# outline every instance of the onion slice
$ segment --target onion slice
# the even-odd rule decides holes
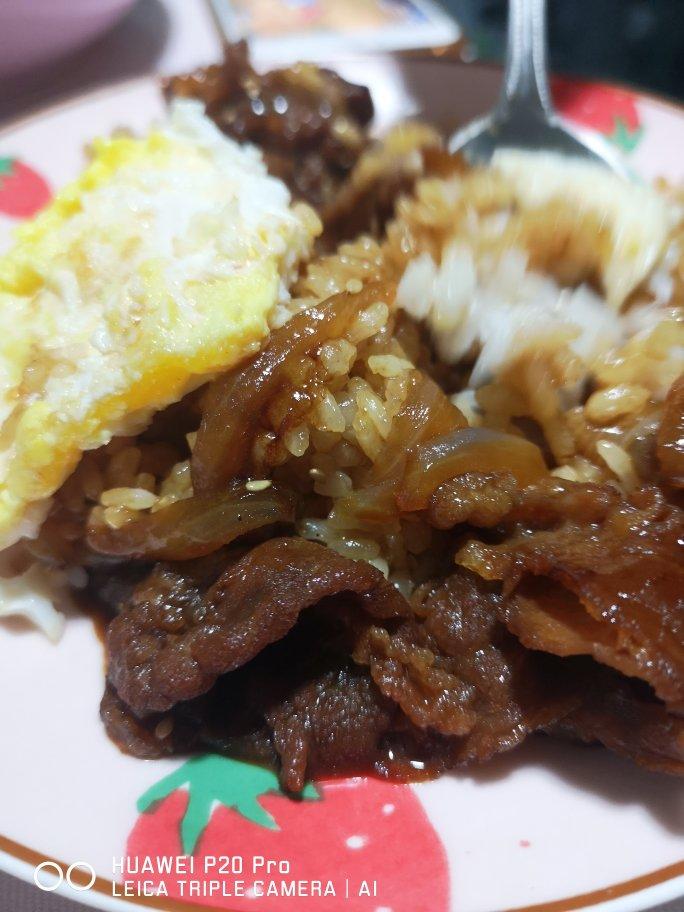
[[[88,530],[88,545],[97,553],[110,556],[165,560],[185,560],[207,555],[246,533],[262,527],[279,523],[291,523],[294,519],[294,499],[288,492],[272,486],[263,491],[249,492],[243,484],[235,484],[221,494],[198,495],[172,504],[158,511],[133,519],[118,529],[98,525]]]
[[[204,494],[221,488],[243,469],[250,457],[252,441],[266,405],[287,381],[289,366],[298,364],[304,356],[316,350],[328,340],[341,337],[360,311],[376,302],[390,300],[394,293],[393,288],[384,282],[367,285],[359,294],[342,293],[331,297],[324,303],[301,312],[292,317],[286,325],[273,333],[267,347],[244,367],[216,380],[209,389],[203,404],[203,414],[191,461],[193,486],[197,493]]]

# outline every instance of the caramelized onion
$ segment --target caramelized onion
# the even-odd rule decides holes
[[[484,428],[468,427],[458,429],[419,446],[411,456],[398,498],[399,507],[403,510],[420,510],[426,508],[434,491],[447,480],[469,472],[491,473],[498,472],[509,472],[520,485],[532,484],[547,472],[540,449],[524,438]]]
[[[369,481],[374,483],[403,474],[409,452],[420,443],[459,428],[467,427],[467,423],[461,412],[450,400],[436,383],[422,372],[416,370],[411,372],[407,397],[393,422],[391,431],[384,446],[370,471]]]
[[[346,519],[347,523],[351,517],[364,524],[385,528],[398,513],[396,491],[403,477],[411,450],[424,441],[465,425],[466,421],[459,409],[454,405],[434,381],[418,370],[410,372],[407,397],[393,421],[390,433],[375,461],[365,474],[358,488],[347,497],[339,500],[334,509],[336,517]]]
[[[243,534],[268,525],[293,522],[294,516],[293,499],[289,494],[275,487],[256,492],[248,492],[243,485],[235,485],[221,494],[197,495],[131,521],[118,529],[102,526],[92,527],[88,533],[88,544],[96,552],[111,556],[166,560],[185,560],[206,555],[229,543]]]
[[[393,295],[391,287],[383,283],[367,285],[359,294],[343,293],[333,296],[324,303],[295,315],[286,325],[273,333],[267,347],[244,367],[216,380],[209,389],[203,404],[203,413],[191,464],[194,490],[200,494],[217,491],[242,470],[250,456],[252,442],[265,406],[286,382],[288,369],[298,364],[306,354],[311,352],[330,339],[341,337],[359,311],[378,301],[386,300]]]

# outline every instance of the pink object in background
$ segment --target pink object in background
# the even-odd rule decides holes
[[[48,63],[85,45],[115,24],[134,4],[136,0],[4,0],[0,4],[0,75],[23,72],[35,66]]]

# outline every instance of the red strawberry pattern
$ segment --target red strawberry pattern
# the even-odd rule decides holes
[[[618,87],[555,77],[552,81],[552,91],[556,107],[561,114],[572,121],[600,132],[625,152],[632,152],[638,144],[643,134],[635,94]]]
[[[193,873],[188,875],[162,874],[168,896],[206,906],[252,912],[446,912],[449,908],[449,869],[444,849],[412,787],[366,778],[328,780],[309,785],[298,799],[282,794],[275,775],[264,768],[213,755],[192,759],[147,792],[137,803],[141,813],[127,841],[127,856],[132,867],[146,857],[192,855]],[[268,895],[269,881],[333,882],[334,895]],[[180,880],[199,880],[208,892],[210,881],[219,879],[235,895],[192,896]],[[238,856],[243,860],[244,872],[218,873],[213,858]],[[254,866],[262,858],[286,862],[290,872]],[[124,874],[124,880],[160,882],[159,874]]]
[[[34,215],[48,203],[51,197],[51,191],[45,179],[33,169],[16,158],[6,157],[0,157],[0,214],[17,219],[27,218]]]

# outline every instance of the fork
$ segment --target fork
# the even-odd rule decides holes
[[[565,155],[606,166],[623,178],[630,178],[630,173],[620,154],[599,136],[591,131],[570,127],[561,121],[553,107],[548,86],[546,55],[546,0],[509,0],[507,49],[503,84],[497,104],[491,112],[471,122],[454,133],[449,142],[449,151],[462,153],[471,164],[488,164],[497,150],[511,148]]]

